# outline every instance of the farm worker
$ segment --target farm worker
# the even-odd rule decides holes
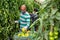
[[[29,28],[30,24],[30,16],[28,12],[26,11],[26,7],[27,6],[23,5],[18,9],[21,9],[20,17],[19,21],[15,21],[15,23],[20,23],[20,29],[24,28],[25,29],[27,30]]]
[[[36,8],[34,8],[34,10],[32,14],[30,14],[32,21],[32,23],[36,20],[38,19],[38,9]],[[33,26],[35,27],[35,32],[37,29],[37,25]]]

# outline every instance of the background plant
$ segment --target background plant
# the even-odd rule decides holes
[[[39,28],[37,33],[34,32],[34,30],[31,30],[33,35],[36,35],[34,39],[35,40],[45,40],[43,39],[49,40],[48,36],[50,35],[46,35],[50,33],[49,32],[53,31],[51,32],[55,32],[57,30],[53,30],[55,26],[56,27],[57,27],[58,30],[57,31],[58,32],[60,33],[60,4],[59,6],[60,0],[47,0],[42,4],[37,2],[33,0],[27,0],[29,1],[25,0],[2,0],[4,1],[0,0],[0,39],[3,40],[8,40],[9,36],[10,37],[12,38],[14,34],[18,32],[19,28],[19,24],[15,24],[14,21],[19,19],[19,16],[20,12],[19,7],[23,4],[25,4],[27,6],[27,10],[30,14],[32,12],[34,8],[38,8],[39,10],[39,15],[38,13],[39,17],[33,24],[32,23],[30,28],[34,29],[31,27],[34,27],[35,24],[38,24]],[[44,32],[42,32],[43,26],[44,28]]]

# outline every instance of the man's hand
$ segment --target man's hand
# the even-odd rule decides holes
[[[15,21],[15,23],[18,23],[18,21]]]
[[[27,27],[23,27],[26,29],[27,29]]]
[[[25,27],[21,29],[23,30],[21,31],[26,32],[27,31],[27,27]]]

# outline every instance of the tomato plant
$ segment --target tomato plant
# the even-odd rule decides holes
[[[41,3],[35,0],[0,0],[0,40],[8,40],[8,38],[12,38],[13,40],[13,36],[16,32],[17,34],[19,30],[19,24],[14,23],[15,20],[19,20],[20,12],[19,7],[24,4],[27,6],[27,10],[29,13],[33,12],[34,7],[35,8],[38,8],[39,10],[38,14],[39,12],[38,16],[39,14],[39,17],[35,22],[31,24],[30,29],[31,27],[31,35],[33,35],[31,38],[31,40],[55,40],[54,39],[58,40],[60,31],[60,0],[47,0],[43,3]],[[36,33],[34,30],[34,25],[35,25],[38,24],[38,30]],[[18,37],[20,35],[19,33]],[[27,34],[26,34],[27,36],[29,35]],[[42,32],[42,30],[43,30],[43,31]],[[32,38],[33,38],[34,39],[32,39]]]

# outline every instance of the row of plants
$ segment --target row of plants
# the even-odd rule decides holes
[[[59,3],[60,1],[58,0],[46,0],[45,2],[41,4],[42,3],[38,3],[40,4],[39,17],[31,26],[32,27],[34,27],[35,24],[39,24],[39,28],[37,34],[39,36],[36,36],[37,38],[33,40],[60,40],[58,35],[60,30],[59,31],[60,27],[60,14],[59,16],[60,12],[59,9],[60,11],[59,7],[60,7]],[[58,5],[57,6],[57,4],[58,4]],[[44,31],[43,32],[43,30],[44,30]]]

